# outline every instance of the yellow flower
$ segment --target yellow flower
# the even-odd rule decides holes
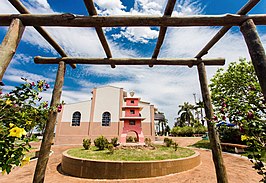
[[[13,102],[11,100],[7,99],[5,103],[7,104],[5,105],[9,105]]]
[[[15,125],[13,123],[9,123],[9,127],[11,128]]]
[[[9,136],[20,138],[23,136],[21,135],[26,135],[26,131],[22,128],[16,127],[13,128],[8,131],[10,132]]]
[[[19,166],[25,166],[23,165],[29,164],[30,160],[30,157],[24,157],[21,162],[21,165]]]
[[[241,135],[241,141],[244,141],[249,139],[250,138],[246,135]]]
[[[26,121],[27,126],[28,125],[31,125],[32,121]]]
[[[2,173],[3,176],[6,172],[6,170],[3,170]]]

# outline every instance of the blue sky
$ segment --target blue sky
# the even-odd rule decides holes
[[[78,65],[76,69],[67,68],[66,76],[62,99],[67,103],[72,103],[78,101],[89,100],[91,97],[90,91],[95,87],[103,85],[111,85],[124,88],[127,91],[135,90],[133,91],[144,100],[152,103],[161,111],[165,113],[171,125],[172,125],[177,114],[178,106],[186,101],[194,102],[193,93],[196,93],[197,99],[201,98],[200,89],[197,72],[196,68],[165,66],[154,66],[152,69],[147,66],[117,66],[114,70],[107,66],[100,66]],[[16,54],[3,79],[5,85],[4,90],[10,90],[21,82],[20,77],[25,77],[33,81],[44,79],[52,86],[54,81],[57,68],[56,65],[36,65],[33,61],[34,56],[59,56],[53,48],[31,27],[27,27],[19,46]],[[151,57],[156,43],[159,29],[157,27],[127,28],[104,29],[113,55],[113,57]],[[191,27],[187,28],[169,28],[166,35],[165,41],[160,52],[159,57],[178,57],[194,57],[219,29],[219,27]],[[62,46],[69,56],[98,57],[105,57],[104,52],[93,28],[52,28],[50,27],[46,29],[58,43]],[[135,15],[139,14],[152,15],[162,15],[167,1],[163,0],[94,0],[99,15]],[[248,0],[201,0],[197,1],[187,0],[177,0],[173,15],[215,14],[236,13]],[[237,60],[241,57],[249,58],[248,52],[242,36],[239,31],[239,27],[234,27],[218,44],[213,47],[205,58],[222,57],[226,57],[226,65],[231,62]],[[87,15],[87,11],[82,0],[22,0],[23,4],[33,13],[71,13],[83,15]],[[0,14],[18,13],[7,0],[0,0]],[[249,14],[261,14],[265,13],[266,1],[262,0]],[[258,26],[258,31],[265,48],[266,45],[266,31],[265,26]],[[212,66],[207,68],[209,78],[214,74],[218,67]],[[8,28],[6,27],[0,27],[0,40],[2,41]],[[51,96],[51,89],[43,95],[46,100],[50,100]]]

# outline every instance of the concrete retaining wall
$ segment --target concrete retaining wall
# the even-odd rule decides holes
[[[67,151],[64,151],[62,158],[62,171],[67,174],[78,177],[94,179],[124,179],[137,178],[154,177],[161,176],[184,171],[189,170],[197,166],[201,163],[200,156],[198,152],[191,156],[186,158],[182,158],[174,160],[147,161],[113,161],[91,160],[73,157],[67,154]]]

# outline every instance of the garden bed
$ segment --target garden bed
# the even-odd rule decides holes
[[[73,149],[64,152],[62,159],[62,171],[67,174],[78,177],[97,179],[117,179],[140,178],[161,176],[184,171],[192,169],[200,164],[200,154],[189,149],[183,148],[178,148],[177,152],[172,148],[161,147],[155,150],[136,148],[130,148],[115,150],[114,154],[109,153],[107,150],[103,151],[91,150]],[[182,151],[185,155],[180,154]],[[78,154],[79,157],[74,157]]]

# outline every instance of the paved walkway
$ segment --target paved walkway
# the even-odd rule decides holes
[[[53,146],[52,149],[54,152],[50,157],[46,173],[45,182],[48,183],[66,183],[70,182],[77,183],[85,183],[109,182],[113,183],[117,182],[122,183],[178,183],[216,183],[216,178],[214,166],[212,161],[211,152],[208,150],[201,150],[197,149],[200,153],[202,162],[199,166],[193,169],[188,171],[170,175],[152,178],[135,179],[107,180],[96,180],[79,178],[63,175],[58,172],[57,168],[61,161],[61,153],[67,149],[68,149],[74,146]],[[245,158],[229,154],[223,154],[229,180],[230,183],[258,183],[261,177],[251,168],[252,164]],[[7,183],[28,183],[32,182],[36,161],[32,161],[30,164],[25,166],[21,168],[16,168],[8,175],[0,176],[0,182]],[[180,146],[186,146],[192,144],[201,138],[174,138]]]

